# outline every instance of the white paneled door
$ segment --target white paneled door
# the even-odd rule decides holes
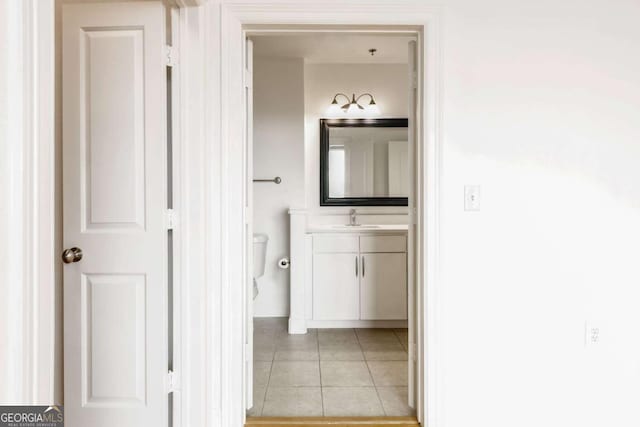
[[[161,2],[124,2],[120,3],[67,4],[63,6],[63,173],[64,245],[67,257],[64,272],[64,393],[66,425],[70,427],[136,427],[168,425],[168,399],[166,386],[168,351],[167,232],[164,219],[167,205],[166,72],[163,54],[165,39],[165,9]]]

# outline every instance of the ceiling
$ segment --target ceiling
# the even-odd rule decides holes
[[[408,63],[408,42],[415,38],[406,34],[363,34],[341,33],[301,33],[285,34],[279,33],[254,36],[250,36],[254,43],[254,56],[259,57],[284,58],[304,58],[306,63]],[[374,56],[367,51],[372,48],[378,49]]]

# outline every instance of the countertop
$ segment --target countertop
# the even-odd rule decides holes
[[[306,233],[310,234],[313,233],[375,233],[382,232],[386,233],[391,232],[407,232],[409,226],[406,224],[365,224],[358,226],[351,226],[339,224],[325,224],[323,225],[309,225],[307,228]]]

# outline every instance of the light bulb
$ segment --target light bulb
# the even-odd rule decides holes
[[[341,113],[341,109],[337,102],[331,104],[330,105],[327,109],[327,115],[334,116],[338,115]]]
[[[377,104],[372,100],[366,107],[365,109],[368,115],[380,115],[380,110]]]
[[[363,109],[361,106],[354,102],[352,102],[347,109],[347,114],[354,115],[356,114],[360,114],[362,109]]]

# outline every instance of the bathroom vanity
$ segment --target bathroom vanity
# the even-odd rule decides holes
[[[356,226],[336,225],[308,226],[305,233],[305,257],[304,280],[297,282],[292,277],[291,288],[292,293],[291,312],[304,316],[304,322],[297,322],[298,329],[289,332],[302,333],[305,328],[406,327],[407,315],[407,225],[364,225]],[[293,298],[296,294],[305,298]],[[296,308],[295,304],[305,304]]]
[[[313,255],[312,288],[313,306],[312,319],[317,321],[338,320],[407,320],[407,270],[406,235],[384,235],[373,233],[348,232],[339,234],[323,233],[312,233]]]
[[[408,225],[397,224],[408,221],[411,169],[408,118],[332,118],[320,120],[319,205],[308,212],[305,208],[290,208],[290,300],[289,333],[306,333],[308,328],[357,328],[406,327],[410,311],[408,307],[408,294],[412,294],[413,274],[408,274],[412,253],[409,249]]]

